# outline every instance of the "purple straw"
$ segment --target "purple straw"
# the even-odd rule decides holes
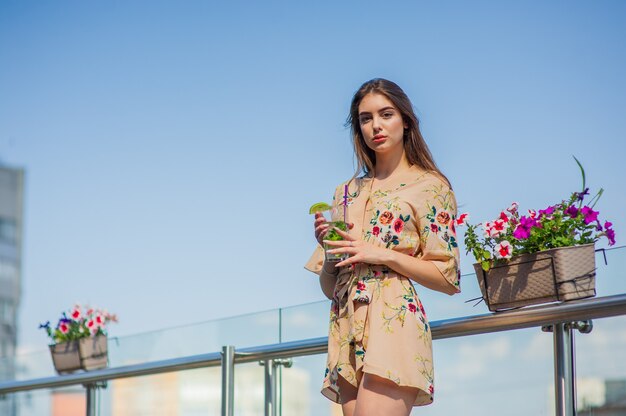
[[[348,195],[348,187],[347,183],[344,187],[343,208],[343,217],[344,223],[347,223],[346,218],[347,203]]]

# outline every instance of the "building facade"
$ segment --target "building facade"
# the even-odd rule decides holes
[[[15,370],[10,357],[14,357],[17,344],[17,318],[21,295],[21,281],[22,257],[24,174],[24,170],[0,166],[0,357],[5,357],[1,360],[0,371],[0,380],[9,380],[15,378]],[[5,397],[0,402],[0,415],[14,415],[16,412],[14,400],[10,397]]]

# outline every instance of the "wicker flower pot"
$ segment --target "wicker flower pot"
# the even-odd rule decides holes
[[[108,359],[107,337],[103,335],[99,335],[94,337],[83,338],[79,340],[64,342],[49,346],[51,353],[53,362],[55,369],[59,374],[70,373],[80,369],[88,371],[107,367]]]
[[[535,253],[516,256],[501,264],[496,264],[486,273],[477,262],[474,266],[482,295],[490,311],[498,311],[530,305],[556,301],[565,301],[596,296],[595,283],[595,244],[589,244],[551,249]]]

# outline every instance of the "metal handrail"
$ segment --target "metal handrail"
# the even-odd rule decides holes
[[[432,339],[441,339],[519,329],[575,321],[626,315],[626,294],[579,300],[502,312],[441,320],[431,322]],[[209,353],[91,371],[82,373],[0,383],[0,395],[24,391],[94,383],[108,380],[149,375],[209,367],[221,366],[222,360],[222,352]],[[237,349],[234,358],[235,363],[241,363],[326,353],[328,337],[319,337],[310,339]]]

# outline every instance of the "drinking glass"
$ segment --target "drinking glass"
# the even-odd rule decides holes
[[[338,204],[340,205],[334,205],[325,215],[327,222],[330,226],[324,238],[325,240],[336,241],[343,240],[343,237],[335,231],[338,229],[348,232],[348,205]],[[344,253],[340,253],[332,254],[327,251],[331,249],[337,248],[324,243],[325,257],[326,261],[333,262],[339,262],[348,258],[350,254]]]

